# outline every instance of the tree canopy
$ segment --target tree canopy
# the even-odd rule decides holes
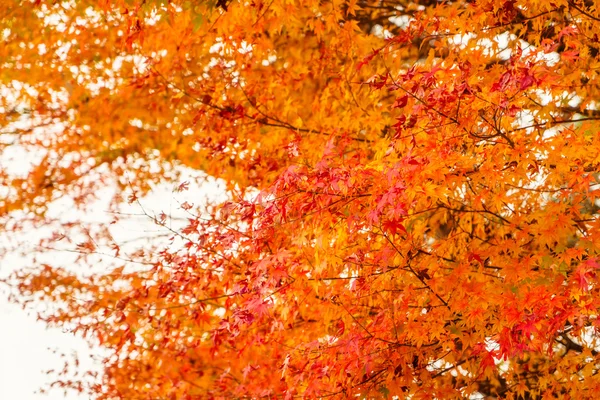
[[[112,252],[114,270],[91,274],[77,274],[57,260],[17,272],[4,282],[14,285],[13,301],[52,304],[39,316],[50,324],[67,327],[108,349],[101,376],[94,383],[58,376],[58,383],[102,399],[307,398],[381,397],[418,398],[592,398],[600,388],[599,274],[600,114],[600,13],[594,1],[572,0],[413,0],[185,0],[9,1],[3,3],[0,54],[0,151],[3,158],[24,150],[37,157],[27,174],[1,169],[0,219],[8,234],[51,223],[50,204],[65,198],[84,211],[108,182],[117,184],[113,207],[126,200],[135,205],[158,183],[177,184],[184,193],[190,184],[179,180],[182,167],[198,170],[225,182],[228,200],[200,207],[192,197],[180,207],[190,215],[184,228],[172,229],[169,212],[146,215],[182,247],[145,245],[125,255],[107,227],[74,220],[40,244],[39,252],[61,239],[82,255],[81,267],[100,251]],[[69,241],[75,232],[87,232],[88,241]]]

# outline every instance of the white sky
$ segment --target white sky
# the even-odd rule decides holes
[[[46,393],[40,393],[39,389],[52,382],[52,375],[48,375],[44,372],[51,369],[61,370],[66,360],[72,361],[71,354],[76,351],[79,355],[80,367],[83,372],[92,369],[99,370],[99,364],[93,364],[90,358],[90,353],[100,354],[101,349],[97,348],[90,350],[85,341],[59,329],[48,329],[43,322],[36,321],[35,312],[22,310],[19,306],[8,303],[4,295],[4,288],[0,286],[0,400],[46,400],[63,399],[82,400],[90,397],[69,391],[66,397],[63,389],[54,389]],[[202,203],[208,200],[215,201],[224,200],[224,188],[213,179],[201,185],[196,183],[193,178],[201,179],[202,175],[199,171],[185,170],[184,180],[191,178],[190,190],[182,193],[173,193],[172,186],[163,185],[158,187],[148,196],[140,199],[145,211],[151,214],[163,211],[168,215],[181,217],[186,216],[178,208],[178,202]],[[98,206],[92,207],[97,211],[92,215],[75,215],[67,202],[60,202],[52,205],[49,211],[55,215],[60,215],[71,220],[75,217],[89,220],[109,222],[113,215],[105,212],[113,190],[108,187],[99,197]],[[111,226],[111,232],[116,240],[143,236],[148,231],[154,232],[158,229],[147,218],[140,216],[133,216]],[[8,240],[17,240],[25,246],[34,247],[38,239],[51,230],[40,229],[17,234],[0,230],[0,248],[7,245]],[[13,271],[29,265],[30,260],[13,254],[0,260],[0,277],[5,277]],[[53,266],[58,259],[64,267],[75,268],[75,254],[64,252],[54,252],[44,257],[54,261]],[[9,161],[6,153],[0,159],[0,168],[7,167],[9,162],[11,168],[26,169],[27,163],[21,155]],[[135,205],[123,205],[122,212],[138,214],[142,211]],[[105,269],[100,261],[96,266],[101,270]],[[15,147],[13,155],[21,153]],[[61,358],[60,353],[66,354],[67,358]]]
[[[0,399],[7,400],[16,400],[87,399],[88,397],[71,393],[67,396],[60,390],[53,390],[45,394],[39,393],[39,389],[51,382],[50,377],[43,372],[52,369],[61,369],[64,362],[59,355],[52,352],[49,348],[54,348],[69,355],[73,350],[82,353],[89,353],[83,341],[57,329],[46,329],[43,323],[36,321],[34,316],[29,316],[16,305],[7,304],[3,299],[0,306]]]

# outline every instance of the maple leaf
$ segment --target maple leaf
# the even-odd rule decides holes
[[[181,192],[185,191],[189,189],[189,183],[190,182],[186,181],[178,185],[174,190],[176,192]]]
[[[518,88],[522,91],[528,88],[534,84],[535,82],[535,80],[533,76],[529,75],[525,75],[525,76],[521,78],[520,83],[520,88]]]
[[[402,108],[406,106],[408,101],[408,95],[405,95],[398,98],[397,98],[392,107],[395,108]]]
[[[260,317],[265,315],[268,314],[269,304],[261,298],[254,298],[246,303],[246,306],[250,312]]]
[[[403,224],[402,225],[401,220],[387,220],[383,222],[383,228],[387,231],[391,233],[393,235],[397,234],[399,232],[403,233],[407,233],[407,231]]]

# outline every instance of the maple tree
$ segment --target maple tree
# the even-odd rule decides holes
[[[230,1],[36,1],[26,6],[13,0],[2,10],[1,83],[5,94],[0,100],[3,156],[18,147],[41,155],[26,176],[0,170],[4,192],[0,215],[9,232],[47,223],[50,203],[67,197],[79,208],[89,207],[99,188],[114,181],[118,188],[113,207],[125,198],[143,209],[142,197],[158,182],[178,183],[182,166],[202,171],[226,182],[229,200],[203,207],[181,204],[190,217],[184,229],[173,229],[166,214],[147,216],[183,247],[143,247],[125,256],[107,228],[76,220],[41,244],[67,240],[71,232],[88,232],[89,240],[75,244],[83,265],[104,247],[113,253],[115,270],[83,276],[57,265],[42,264],[16,273],[7,281],[15,285],[14,301],[56,304],[39,316],[51,325],[67,326],[109,350],[99,382],[91,384],[58,376],[60,385],[88,391],[96,398],[148,399],[342,397],[457,398],[592,398],[599,388],[599,208],[600,136],[598,132],[600,13],[593,1],[274,0]]]

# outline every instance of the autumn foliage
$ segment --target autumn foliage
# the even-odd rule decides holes
[[[58,383],[103,399],[331,398],[595,398],[600,388],[600,224],[598,219],[600,187],[600,11],[593,0],[540,0],[403,0],[33,1],[6,0],[1,10],[0,149],[4,157],[18,148],[41,155],[25,176],[1,169],[0,221],[8,234],[51,223],[50,204],[66,199],[85,211],[103,185],[115,184],[114,210],[128,200],[180,246],[142,245],[126,254],[106,226],[73,220],[38,245],[41,254],[60,244],[81,253],[80,270],[98,253],[110,253],[115,269],[93,274],[79,273],[59,262],[34,265],[10,277],[14,302],[52,304],[39,316],[53,326],[64,326],[109,350],[100,376],[90,381],[57,376]],[[185,227],[173,229],[168,209],[157,215],[144,212],[143,197],[156,183],[169,183],[186,193],[178,174],[185,166],[225,181],[229,200],[200,207],[194,197],[179,206],[190,215]],[[69,241],[75,232],[86,232],[88,241]]]

